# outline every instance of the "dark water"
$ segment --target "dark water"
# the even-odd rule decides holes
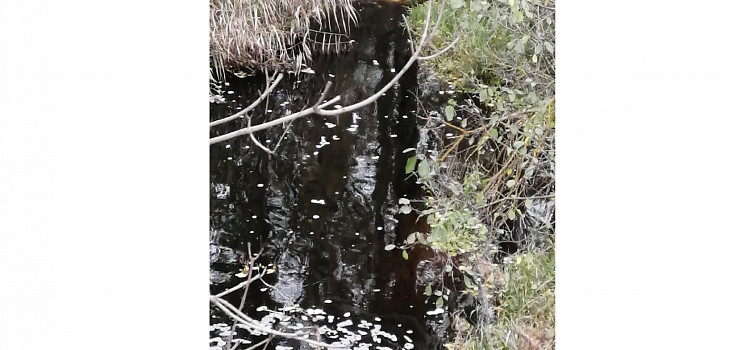
[[[419,198],[421,190],[404,174],[405,162],[415,151],[403,152],[410,147],[424,150],[427,145],[415,113],[420,93],[415,64],[396,86],[374,103],[355,112],[334,117],[310,116],[298,119],[289,126],[279,126],[256,133],[256,137],[270,149],[278,148],[275,156],[262,152],[247,135],[212,145],[210,152],[211,195],[210,204],[211,293],[216,294],[245,280],[237,276],[250,243],[254,253],[263,247],[260,263],[277,265],[276,272],[264,278],[269,287],[257,281],[252,285],[243,311],[254,318],[292,332],[299,326],[321,335],[321,340],[330,343],[347,339],[354,343],[354,348],[437,349],[448,326],[447,312],[435,313],[435,296],[426,301],[423,282],[430,280],[430,252],[424,249],[411,252],[409,260],[404,260],[399,249],[385,251],[385,245],[402,243],[409,233],[419,229],[415,215],[397,214],[399,198]],[[334,82],[329,97],[341,95],[341,105],[349,105],[369,96],[386,84],[409,58],[408,36],[399,24],[403,10],[399,5],[363,5],[359,27],[353,30],[354,47],[343,55],[317,55],[311,68],[315,74],[287,75],[271,96],[250,114],[253,125],[313,105],[328,80]],[[225,103],[211,103],[211,120],[223,118],[250,104],[265,87],[265,78],[257,77],[239,78],[229,73],[225,80],[213,85],[212,93],[222,95]],[[211,346],[219,346],[226,340],[232,321],[219,310],[211,306]],[[247,117],[211,129],[212,137],[247,126]],[[307,344],[275,337],[268,349],[310,348]],[[253,337],[247,329],[238,328],[236,338],[258,341],[265,337]],[[239,306],[242,290],[225,297],[235,306]]]

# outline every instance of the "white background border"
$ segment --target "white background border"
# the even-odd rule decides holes
[[[5,1],[0,12],[0,287],[4,303],[0,318],[0,349],[205,349],[208,345],[208,52],[208,7],[206,1],[178,2],[136,0],[124,2],[84,1]],[[653,349],[744,348],[750,308],[747,283],[748,211],[748,82],[750,78],[746,1],[692,3],[683,1],[559,1],[557,16],[557,349]]]

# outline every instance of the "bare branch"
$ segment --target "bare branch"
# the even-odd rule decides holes
[[[247,284],[255,281],[262,278],[265,274],[268,268],[264,267],[264,270],[257,275],[253,276],[248,280],[244,281],[240,283],[236,286],[229,289],[216,295],[218,297],[222,297],[242,288]]]
[[[241,310],[244,306],[249,290],[249,287],[252,280],[252,273],[255,261],[259,257],[262,252],[262,247],[261,250],[255,258],[252,258],[252,253],[251,244],[252,243],[248,242],[248,257],[250,257],[250,260],[248,268],[248,279],[246,284],[244,293],[240,303],[239,309]],[[227,349],[230,345],[237,325],[237,320],[235,320],[230,331],[230,334],[227,343]]]
[[[254,320],[238,310],[228,302],[215,296],[211,296],[210,301],[229,316],[241,323],[256,330],[270,334],[296,340],[302,341],[314,346],[330,348],[350,348],[350,345],[340,344],[328,344],[305,338],[304,337],[304,333],[284,333],[265,326]]]
[[[432,6],[432,1],[428,1],[428,5],[424,30],[422,37],[418,46],[409,60],[399,72],[399,73],[394,76],[391,81],[380,90],[368,98],[357,103],[335,110],[320,110],[316,113],[320,115],[329,116],[343,114],[361,108],[374,102],[379,98],[387,91],[403,76],[413,63],[417,60],[422,49],[426,41],[427,34],[429,27],[429,22]]]
[[[415,50],[413,38],[411,32],[406,15],[402,14],[402,19],[403,17],[406,29],[406,30],[409,36],[409,42],[412,54],[413,54]]]
[[[244,128],[230,133],[215,137],[210,139],[210,144],[214,144],[223,141],[239,136],[249,134],[257,131],[262,130],[308,115],[313,114],[315,110],[311,107],[302,111],[268,122]],[[326,107],[340,100],[341,96],[336,96],[331,100],[319,106],[320,107]]]
[[[329,81],[328,81],[325,86],[324,90],[319,99],[315,104],[313,107],[313,108],[316,113],[320,111],[319,110],[320,105],[323,101],[329,90],[332,85],[333,84]]]
[[[260,97],[254,101],[251,105],[237,113],[233,115],[210,123],[209,126],[211,127],[225,123],[241,117],[254,108],[268,96],[275,87],[279,84],[283,77],[283,73],[279,73],[276,79],[270,87],[266,89]]]
[[[435,58],[444,53],[454,46],[459,40],[461,37],[459,36],[452,42],[444,48],[436,53],[432,55],[428,56],[419,57],[419,61],[427,60]]]
[[[257,146],[263,150],[264,151],[272,155],[275,155],[274,151],[271,150],[261,144],[255,137],[253,133],[250,133],[249,135],[251,139],[255,144]]]
[[[392,78],[390,82],[373,95],[364,100],[345,107],[333,110],[329,110],[321,109],[341,99],[340,95],[325,103],[321,104],[330,87],[330,81],[327,85],[321,97],[315,105],[299,112],[268,122],[253,126],[249,126],[240,130],[216,137],[210,139],[210,144],[213,144],[246,134],[251,134],[256,131],[261,130],[314,113],[325,116],[334,116],[353,111],[370,104],[374,102],[392,87],[406,72],[411,66],[415,62],[422,59],[419,55],[425,45],[432,37],[438,29],[439,23],[435,24],[428,38],[428,32],[430,28],[430,21],[432,6],[432,1],[428,1],[427,10],[424,29],[419,44],[412,54],[411,57],[397,74]],[[438,21],[442,15],[444,4],[444,0],[441,4],[441,9],[438,15]],[[440,53],[444,52],[458,41],[457,38],[449,47],[441,50]],[[434,54],[423,59],[431,59]]]
[[[441,20],[444,10],[445,1],[441,1],[441,5],[437,16],[435,25],[426,41],[427,42],[431,42],[439,27],[439,23]],[[426,21],[429,22],[429,12],[426,18]]]

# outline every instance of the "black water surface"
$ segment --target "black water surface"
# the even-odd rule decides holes
[[[213,145],[210,150],[211,197],[210,202],[211,293],[216,294],[241,282],[243,278],[237,277],[250,244],[254,253],[263,247],[260,263],[276,266],[276,271],[264,279],[270,286],[253,282],[243,311],[252,317],[289,331],[314,324],[323,341],[332,342],[348,339],[357,347],[368,345],[372,348],[437,349],[448,322],[444,313],[425,315],[435,309],[434,300],[427,304],[421,291],[417,292],[416,257],[404,261],[399,249],[385,251],[385,245],[402,242],[414,229],[414,217],[397,214],[399,197],[419,197],[419,188],[404,174],[405,162],[415,151],[403,152],[408,148],[417,147],[420,137],[416,115],[417,68],[415,64],[397,85],[374,103],[359,110],[336,117],[308,116],[292,123],[257,132],[257,139],[272,150],[278,145],[275,157],[262,151],[246,135]],[[317,101],[327,81],[334,83],[329,98],[341,94],[340,105],[348,105],[366,98],[384,86],[403,66],[410,57],[408,35],[400,25],[403,8],[398,5],[362,5],[359,26],[352,30],[353,48],[342,55],[317,55],[311,68],[315,73],[288,74],[270,97],[250,114],[253,125],[311,106]],[[211,103],[211,121],[223,118],[249,105],[265,87],[265,78],[259,76],[242,78],[229,74],[226,79],[213,86],[214,93],[220,93],[225,103]],[[226,340],[231,320],[219,310],[211,307],[212,345],[217,346]],[[247,117],[210,129],[212,137],[247,126]],[[275,338],[270,349],[309,348],[304,342]],[[240,305],[242,290],[225,297],[235,306]],[[240,328],[235,338],[263,340],[249,336],[250,331]],[[285,310],[274,318],[272,310]]]

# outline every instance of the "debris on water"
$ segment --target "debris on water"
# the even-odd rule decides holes
[[[302,73],[313,74],[315,74],[315,71],[313,69],[309,68],[306,68],[299,71]]]
[[[439,308],[434,309],[436,310],[428,311],[425,313],[428,315],[437,315],[445,312],[445,310],[444,309],[439,307]]]
[[[379,62],[377,60],[373,60],[373,65],[378,66],[379,66]]]
[[[264,184],[262,183],[260,183],[258,184],[257,185],[258,188],[263,188],[264,186]]]
[[[312,198],[311,203],[316,204],[325,205],[325,200],[323,199],[318,200],[314,199],[313,200]]]
[[[314,219],[318,219],[321,217],[318,215],[313,215],[312,218]]]
[[[338,327],[336,328],[340,328],[347,327],[353,325],[353,322],[351,320],[348,320],[341,322],[336,325]]]

